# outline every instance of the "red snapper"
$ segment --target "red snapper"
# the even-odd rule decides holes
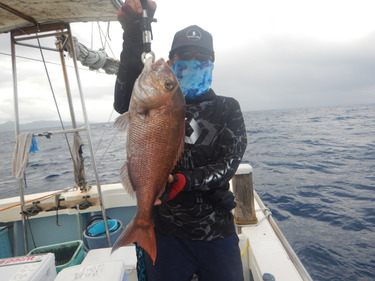
[[[126,144],[127,158],[120,175],[121,181],[130,194],[135,193],[137,201],[137,211],[134,217],[120,236],[113,247],[112,251],[122,246],[136,241],[150,256],[154,263],[156,259],[156,243],[152,217],[152,210],[155,200],[160,197],[166,186],[168,177],[183,151],[185,134],[185,100],[176,77],[165,61],[160,59],[153,63],[150,57],[146,62],[143,70],[134,85],[128,112],[118,117],[115,123],[116,127],[127,132],[127,140]]]

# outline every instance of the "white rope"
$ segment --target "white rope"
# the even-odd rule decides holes
[[[90,67],[92,69],[96,70],[103,67],[106,61],[106,56],[105,52],[101,51],[95,51],[91,50],[85,46],[83,44],[79,43],[77,38],[73,37],[74,45],[77,58],[82,64],[82,65]]]
[[[108,74],[117,74],[119,65],[119,61],[113,59],[108,57],[106,53],[102,48],[97,51],[92,50],[83,45],[84,44],[79,43],[77,38],[73,36],[74,47],[75,45],[75,51],[77,58],[77,60],[81,62],[81,64],[88,67],[92,70],[97,70],[101,68]],[[67,49],[71,57],[71,47],[67,44]]]

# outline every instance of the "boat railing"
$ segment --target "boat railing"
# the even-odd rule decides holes
[[[25,47],[32,47],[40,49],[43,62],[45,63],[42,50],[56,51],[60,53],[60,58],[69,108],[72,125],[73,129],[65,130],[59,131],[53,133],[71,133],[78,134],[79,131],[85,131],[86,133],[92,168],[94,174],[99,195],[99,199],[103,217],[106,218],[106,213],[102,198],[101,187],[97,170],[91,136],[90,127],[79,74],[74,47],[71,51],[75,72],[81,106],[83,115],[84,123],[85,124],[83,128],[78,129],[77,126],[70,88],[63,51],[66,43],[69,42],[70,46],[74,46],[73,39],[69,23],[54,23],[52,24],[37,25],[13,30],[10,32],[11,40],[11,51],[13,75],[14,102],[15,122],[15,128],[16,140],[20,133],[18,99],[17,71],[16,64],[16,45],[21,45]],[[26,224],[24,212],[25,203],[24,194],[24,182],[22,178],[19,181],[20,198],[21,204],[22,222],[24,234],[24,243],[25,253],[28,252]],[[59,40],[57,40],[55,49],[43,46],[41,46],[39,38],[55,37]],[[105,223],[108,244],[111,245],[109,231],[107,223]],[[39,43],[36,45],[29,44],[23,42],[30,40],[35,40]],[[64,34],[65,41],[63,42],[57,38],[58,36]],[[49,78],[48,71],[47,78]],[[53,95],[52,86],[51,91]]]
[[[237,205],[234,211],[235,222],[237,223],[239,233],[247,233],[246,228],[250,229],[264,223],[268,223],[281,244],[283,249],[299,274],[301,280],[308,281],[312,281],[312,279],[302,263],[285,237],[273,218],[270,209],[266,207],[257,193],[253,188],[253,182],[252,178],[253,168],[248,164],[241,164],[236,174],[231,181],[231,187],[236,197]],[[249,240],[250,245],[258,242]],[[256,215],[259,210],[262,214],[260,215]],[[255,202],[259,207],[255,208]]]

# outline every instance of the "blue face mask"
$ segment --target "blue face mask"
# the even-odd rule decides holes
[[[189,100],[193,99],[207,92],[211,85],[212,81],[213,61],[204,61],[190,60],[188,61],[175,61],[171,68],[174,73],[179,81],[182,92],[185,94],[185,98]]]

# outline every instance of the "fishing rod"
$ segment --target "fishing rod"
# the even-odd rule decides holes
[[[153,40],[153,36],[151,27],[151,23],[157,21],[156,19],[148,17],[147,6],[147,0],[141,0],[142,7],[143,9],[141,21],[140,20],[142,32],[143,46],[143,52],[141,56],[142,62],[145,63],[147,59],[147,58],[151,56],[153,58],[153,62],[155,59],[155,55],[153,51],[151,49],[151,41]]]

